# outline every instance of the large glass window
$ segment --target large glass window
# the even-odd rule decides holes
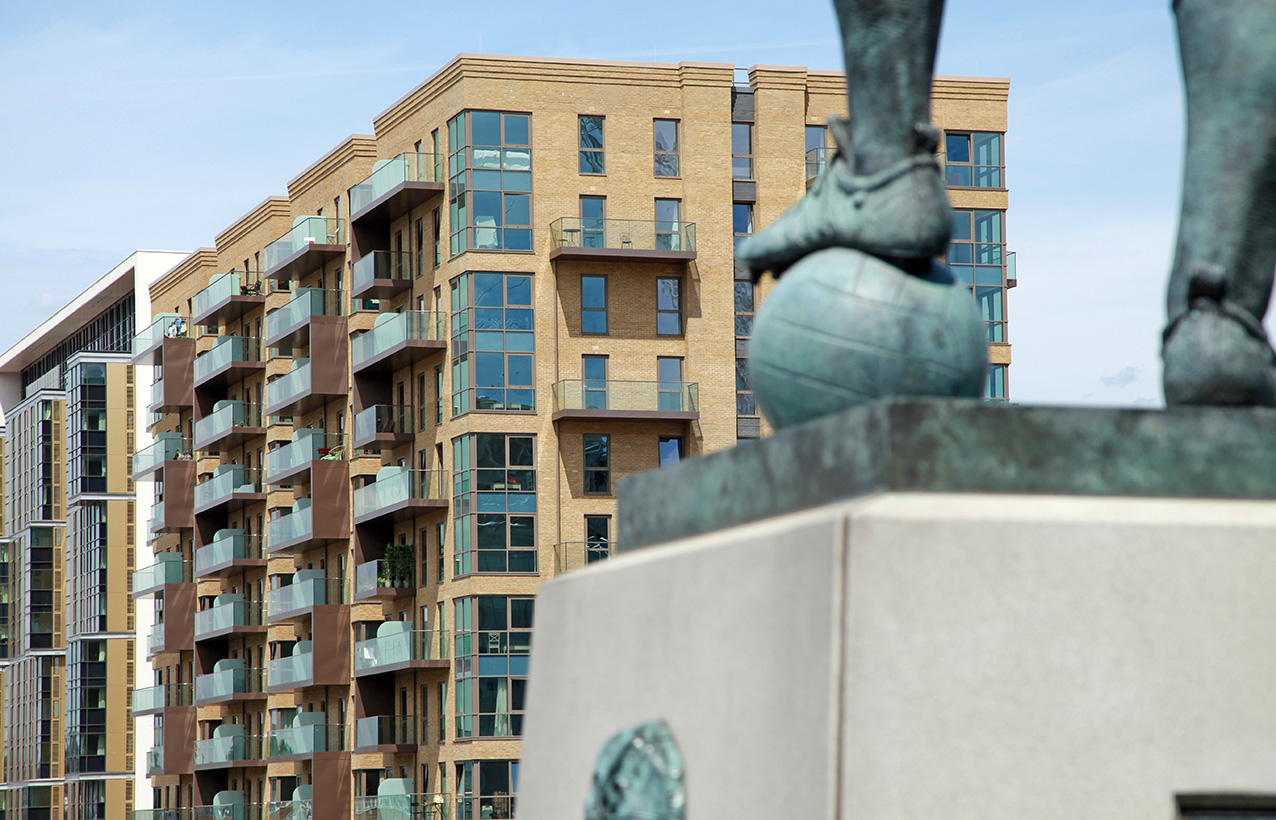
[[[684,410],[683,403],[683,382],[682,359],[674,357],[658,357],[657,362],[658,388],[658,409],[662,411],[680,412]]]
[[[530,119],[528,115],[488,111],[467,111],[458,115],[448,122],[451,247],[452,256],[470,249],[501,250],[531,250],[531,174]]]
[[[454,416],[471,410],[492,411],[529,411],[535,409],[534,372],[534,318],[532,306],[532,279],[529,275],[480,272],[464,273],[452,280],[452,412]]]
[[[661,277],[656,279],[657,295],[657,335],[682,335],[681,314],[681,278]]]
[[[655,229],[656,249],[677,251],[681,249],[680,200],[674,199],[655,199]]]
[[[588,515],[585,518],[586,546],[586,562],[590,563],[605,559],[610,556],[611,543],[610,528],[611,521],[610,516]]]
[[[1001,146],[1002,134],[992,132],[969,132],[965,133],[949,133],[945,135],[946,171],[947,185],[954,187],[1003,187],[1003,167]]]
[[[583,436],[584,474],[584,490],[586,494],[610,494],[610,436],[588,434]]]
[[[655,119],[653,123],[654,141],[654,172],[656,177],[678,177],[680,173],[679,150],[679,121],[670,119]]]
[[[607,357],[590,355],[582,357],[582,375],[583,409],[607,409]]]
[[[581,275],[581,297],[582,301],[581,328],[583,333],[590,334],[606,334],[608,330],[607,301],[607,280],[605,276],[597,275]]]
[[[582,196],[580,200],[581,230],[581,247],[601,248],[605,246],[605,210],[606,198],[599,196]]]
[[[474,596],[455,599],[455,694],[457,738],[484,737],[508,737],[521,735],[534,608],[532,597]]]
[[[583,116],[579,116],[579,173],[584,174],[605,174],[604,149],[604,118],[600,116]]]
[[[1003,231],[1003,212],[999,210],[954,210],[953,215],[953,232],[946,260],[955,277],[970,288],[985,321],[990,342],[1007,342],[1005,308],[1005,259]]]
[[[734,179],[740,179],[749,180],[753,179],[753,124],[737,122],[732,124],[732,175]]]
[[[536,552],[536,472],[534,458],[534,441],[533,437],[488,433],[461,436],[453,440],[453,501],[455,560],[454,577],[475,573],[533,573],[537,571]]]
[[[458,761],[456,768],[458,794],[457,805],[457,820],[506,820],[513,818],[518,787],[519,762],[514,760]]]
[[[1005,401],[1008,397],[1006,384],[1007,366],[1003,364],[989,365],[984,395],[985,400]]]
[[[755,288],[752,282],[747,280],[736,280],[734,286],[735,334],[737,338],[747,338],[751,336],[755,312]]]

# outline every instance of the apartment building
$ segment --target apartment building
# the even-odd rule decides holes
[[[614,487],[625,476],[766,435],[742,367],[755,309],[762,296],[733,264],[734,244],[793,205],[826,161],[826,116],[846,108],[841,75],[789,67],[597,62],[461,55],[375,118],[373,136],[352,136],[290,180],[286,196],[268,197],[150,287],[152,321],[135,338],[131,361],[149,368],[151,446],[134,457],[132,478],[156,487],[147,529],[153,555],[138,572],[132,594],[154,597],[154,625],[146,644],[152,679],[134,690],[133,714],[154,720],[145,764],[156,820],[209,816],[332,819],[513,817],[536,587],[553,575],[608,557],[617,542]],[[946,132],[946,167],[958,220],[951,261],[989,319],[990,397],[1004,399],[1009,352],[1004,296],[1014,282],[1005,254],[1003,140],[1008,81],[943,77],[935,81],[935,120]]]
[[[4,516],[0,536],[0,679],[3,683],[3,781],[0,785],[0,805],[7,817],[89,819],[124,816],[133,809],[136,775],[129,701],[136,663],[135,615],[128,588],[138,548],[147,544],[135,524],[135,502],[130,463],[135,445],[148,434],[134,401],[135,379],[129,351],[136,328],[150,322],[147,288],[186,254],[137,251],[0,357],[0,406],[4,414]]]

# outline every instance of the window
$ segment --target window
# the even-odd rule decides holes
[[[433,238],[433,260],[432,267],[437,268],[441,263],[441,213],[439,208],[434,208],[432,212]]]
[[[683,449],[683,437],[665,436],[659,437],[659,459],[660,467],[664,467],[679,463],[684,454]]]
[[[1007,366],[1003,364],[989,365],[984,395],[984,399],[992,401],[1006,401],[1008,396],[1006,383]]]
[[[748,360],[744,358],[737,358],[735,367],[737,416],[758,416],[757,406],[748,373]]]
[[[733,179],[753,180],[753,123],[741,122],[734,122],[732,126],[732,175]]]
[[[587,116],[581,115],[578,120],[579,124],[579,174],[605,174],[604,151],[604,118],[600,116]]]
[[[608,404],[607,395],[608,390],[607,379],[607,356],[582,356],[582,374],[583,380],[582,387],[583,409],[607,409]]]
[[[682,230],[680,224],[680,201],[675,199],[655,199],[655,229],[656,249],[677,251],[682,249]]]
[[[474,596],[455,599],[455,697],[457,738],[484,737],[508,737],[521,735],[534,604],[531,597]]]
[[[435,424],[441,424],[443,420],[443,398],[444,394],[443,375],[443,370],[442,365],[436,365],[434,374],[435,378]]]
[[[1002,177],[1003,171],[1000,133],[986,132],[970,132],[966,133],[949,133],[945,135],[946,179],[948,185],[954,187],[989,187],[998,188],[1003,186]]]
[[[735,334],[737,338],[749,338],[752,332],[755,310],[755,289],[753,283],[747,280],[736,280],[734,286]]]
[[[683,389],[682,358],[660,357],[657,359],[658,391],[658,409],[662,411],[680,412],[684,410],[683,401]]]
[[[582,306],[581,323],[582,333],[591,334],[606,334],[608,330],[606,277],[598,275],[581,275],[581,302]]]
[[[678,177],[680,173],[679,152],[679,121],[670,119],[655,119],[653,123],[654,141],[654,173],[656,177]]]
[[[606,247],[605,236],[605,197],[595,196],[582,196],[580,200],[581,226],[580,238],[582,247],[599,248]]]
[[[737,202],[733,204],[733,220],[734,248],[738,249],[739,245],[754,232],[753,221],[753,203]]]
[[[998,210],[954,210],[953,215],[953,233],[947,256],[948,264],[955,277],[970,288],[986,323],[989,342],[1006,342],[1003,221],[1003,212]]]
[[[814,179],[824,169],[826,162],[826,150],[827,126],[807,125],[805,129],[806,175],[808,181]]]
[[[519,762],[512,760],[459,761],[456,765],[458,797],[457,817],[487,820],[505,820],[513,818],[517,791]]]
[[[586,546],[586,563],[590,563],[607,558],[611,555],[610,516],[604,516],[586,515],[585,520]]]
[[[657,296],[657,335],[682,335],[681,316],[681,278],[656,278]]]
[[[415,221],[415,255],[416,261],[415,270],[415,274],[419,279],[423,274],[425,265],[424,250],[424,220],[418,217]]]
[[[584,493],[589,494],[610,494],[609,435],[592,435],[588,434],[583,436],[584,454]]]
[[[534,375],[534,326],[531,277],[526,275],[480,272],[464,273],[452,280],[452,416],[472,411],[535,410]]]
[[[536,573],[536,472],[534,464],[534,439],[529,436],[484,433],[462,436],[453,440],[453,495],[455,567],[454,577],[474,573]]]
[[[467,111],[458,115],[448,122],[451,243],[452,256],[469,249],[497,250],[531,250],[531,178],[530,119],[529,115],[487,111]]]

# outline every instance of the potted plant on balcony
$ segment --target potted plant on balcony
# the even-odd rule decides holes
[[[386,545],[379,575],[378,584],[383,587],[406,587],[411,583],[414,552],[412,545],[403,543],[392,543]]]

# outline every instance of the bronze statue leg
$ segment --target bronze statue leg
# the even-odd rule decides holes
[[[822,248],[847,247],[885,258],[906,268],[927,268],[931,259],[944,253],[951,230],[951,217],[944,185],[933,153],[939,136],[929,124],[929,96],[944,0],[834,0],[843,39],[847,71],[850,120],[829,122],[838,150],[808,194],[771,226],[740,246],[737,262],[750,268],[756,276],[768,269],[778,274],[805,255]]]
[[[1167,297],[1168,322],[1163,353],[1167,404],[1276,404],[1276,360],[1260,324],[1269,303],[1276,260],[1276,3],[1271,0],[1176,0],[1174,5],[1186,91],[1187,140],[1179,233]]]

